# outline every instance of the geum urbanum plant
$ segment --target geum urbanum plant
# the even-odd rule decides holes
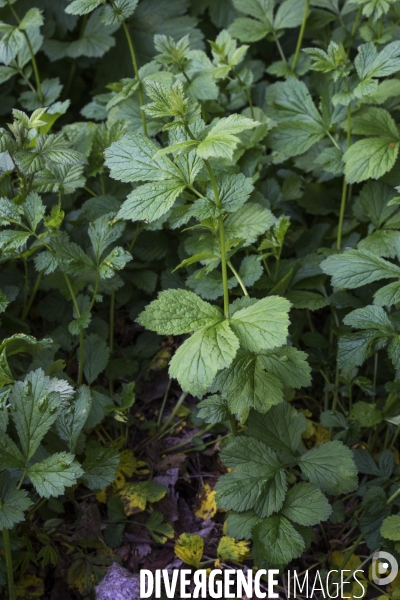
[[[357,486],[357,474],[351,452],[340,440],[306,452],[299,442],[306,425],[305,417],[283,402],[285,387],[309,385],[310,371],[304,353],[287,345],[290,301],[274,294],[261,299],[251,298],[239,274],[232,264],[232,258],[250,242],[245,236],[246,229],[234,226],[246,220],[250,214],[268,218],[258,236],[277,221],[267,209],[248,200],[253,188],[252,180],[240,173],[225,173],[218,169],[218,158],[232,159],[242,131],[259,127],[260,123],[238,114],[214,120],[207,126],[201,117],[200,106],[186,97],[181,82],[168,89],[161,84],[148,82],[145,91],[153,102],[143,107],[146,114],[156,118],[170,118],[164,128],[169,133],[169,144],[161,149],[141,134],[127,133],[106,151],[106,162],[112,177],[125,182],[149,182],[135,187],[121,207],[117,218],[152,221],[160,218],[173,206],[178,195],[185,193],[186,203],[181,206],[181,214],[199,221],[192,229],[199,233],[199,252],[181,262],[179,268],[199,262],[203,265],[197,276],[198,280],[220,268],[219,284],[223,291],[223,307],[212,305],[190,291],[178,289],[165,290],[139,316],[138,323],[163,335],[192,334],[179,348],[171,360],[169,370],[171,376],[177,378],[183,389],[200,398],[209,392],[214,392],[199,404],[200,414],[209,424],[230,420],[233,433],[237,435],[236,418],[246,424],[248,436],[235,438],[222,453],[222,460],[236,472],[224,476],[217,485],[217,498],[220,507],[234,511],[227,521],[231,536],[244,539],[254,538],[254,555],[275,564],[283,564],[300,555],[310,540],[310,526],[327,519],[331,511],[325,492],[336,494],[352,492]],[[244,295],[230,303],[228,269],[232,272]],[[297,480],[298,467],[309,481],[289,486]],[[276,238],[270,237],[265,247],[270,249],[279,244]]]

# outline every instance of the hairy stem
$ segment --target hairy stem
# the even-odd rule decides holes
[[[5,556],[7,575],[7,579],[9,596],[9,600],[15,600],[15,593],[13,573],[11,547],[9,533],[8,529],[4,528],[2,531],[2,535],[3,539]]]
[[[287,63],[287,61],[280,43],[275,31],[273,31],[272,34],[274,38],[276,44],[281,58],[284,63]]]
[[[142,108],[144,106],[143,93],[140,80],[138,67],[135,53],[131,37],[127,26],[125,21],[123,21],[122,24],[125,35],[128,45],[129,49],[134,70],[135,76],[139,83],[138,92],[139,102],[141,109],[141,115],[143,130],[145,135],[147,136],[147,127],[146,116]]]
[[[228,265],[231,270],[236,278],[245,296],[249,296],[248,292],[240,276],[230,261],[228,261]]]
[[[340,250],[342,241],[342,235],[344,218],[346,206],[347,190],[347,186],[345,177],[344,175],[343,180],[342,195],[341,202],[339,219],[337,237],[337,249]],[[351,147],[350,146],[351,140],[351,109],[349,104],[347,111],[347,148]]]
[[[306,0],[301,27],[299,33],[295,53],[292,64],[292,71],[294,72],[296,68],[298,61],[301,49],[303,39],[310,5],[310,0]]]
[[[24,309],[22,316],[22,320],[26,319],[28,315],[33,303],[39,288],[43,274],[43,271],[40,271],[37,278],[33,289],[29,300],[27,304]]]
[[[24,30],[22,30],[22,34],[24,35],[28,48],[30,55],[35,78],[38,97],[41,104],[43,104],[44,100],[41,85],[40,77],[38,68],[35,56],[31,42],[27,32]],[[8,5],[15,19],[19,25],[21,21],[18,15],[12,5]]]
[[[78,385],[81,385],[83,380],[84,347],[83,329],[80,326],[79,331],[79,361],[78,359],[79,364],[78,379],[77,381]],[[71,296],[77,317],[79,319],[81,315],[74,291],[73,290],[72,286],[67,274],[63,272],[64,277],[69,291]]]

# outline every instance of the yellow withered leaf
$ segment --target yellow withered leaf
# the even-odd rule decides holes
[[[153,503],[162,499],[165,495],[167,491],[164,485],[151,481],[144,481],[146,482],[134,483],[130,483],[124,486],[124,488],[119,492],[119,496],[123,502],[126,515],[128,516],[136,513],[145,510],[147,502]]]
[[[45,591],[44,586],[44,581],[35,576],[27,574],[23,576],[18,582],[15,587],[16,598],[19,600],[40,600],[43,596]]]
[[[315,434],[315,445],[319,445],[324,443],[330,441],[330,436],[329,429],[326,428],[319,424],[314,424]]]
[[[227,561],[231,560],[237,562],[241,562],[250,556],[249,547],[250,542],[244,541],[239,541],[233,538],[227,536],[223,536],[220,541],[217,550],[217,555],[220,560]]]
[[[127,477],[131,477],[136,472],[137,468],[137,461],[132,451],[127,449],[120,452],[120,457],[119,470]]]
[[[197,496],[198,507],[195,512],[196,516],[204,520],[213,518],[217,511],[217,507],[215,498],[216,492],[211,489],[210,485],[206,484],[201,492]]]
[[[341,569],[340,568],[344,561],[346,556],[345,553],[338,551],[334,551],[332,554],[332,561],[331,563],[333,568]],[[346,569],[354,571],[358,568],[361,563],[361,558],[356,555],[352,555],[346,564]]]
[[[199,568],[204,549],[204,540],[199,535],[182,533],[176,542],[174,550],[177,557],[187,564]]]

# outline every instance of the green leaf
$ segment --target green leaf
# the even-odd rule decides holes
[[[25,517],[24,512],[34,503],[27,497],[28,493],[26,490],[17,490],[17,481],[11,477],[8,473],[0,473],[0,529],[12,529],[14,525],[23,521]]]
[[[383,522],[380,531],[381,535],[385,538],[394,541],[400,541],[400,515],[394,515],[387,517]]]
[[[207,134],[197,147],[197,154],[204,159],[213,158],[226,158],[231,160],[235,149],[239,141],[235,134],[241,133],[243,131],[256,127],[258,123],[246,117],[237,114],[233,114],[228,117],[219,119],[215,124],[211,124]]]
[[[147,222],[152,222],[158,219],[166,213],[173,205],[177,197],[185,190],[186,185],[181,179],[175,178],[159,181],[155,181],[141,186],[132,191],[128,196],[126,201],[122,205],[117,217],[128,220],[129,219],[133,221],[144,220]]]
[[[369,178],[378,179],[392,168],[398,155],[399,147],[399,141],[394,141],[389,138],[380,138],[375,137],[361,140],[352,145],[345,153],[343,157],[345,164],[345,173],[347,182],[351,184],[361,182]]]
[[[112,219],[114,213],[110,213],[101,216],[93,222],[89,224],[88,232],[97,261],[98,263],[104,251],[113,243],[120,238],[125,228],[125,224],[121,222],[117,222]]]
[[[266,415],[262,415],[252,410],[247,421],[248,432],[250,436],[254,437],[263,442],[269,447],[278,452],[282,452],[289,455],[295,454],[299,449],[302,434],[305,430],[307,426],[305,417],[302,413],[298,412],[287,403],[280,403],[279,405],[272,407]]]
[[[109,348],[104,339],[96,334],[91,334],[85,339],[84,344],[83,369],[86,379],[89,384],[93,383],[98,376],[107,366],[110,354]]]
[[[311,368],[307,361],[307,354],[291,346],[287,346],[282,348],[276,349],[260,354],[260,359],[264,369],[280,379],[285,386],[289,386],[295,388],[308,387],[311,383]]]
[[[37,8],[33,8],[27,11],[27,12],[21,20],[18,26],[20,30],[28,30],[33,28],[40,27],[44,22],[43,17],[41,11]]]
[[[229,33],[234,37],[244,42],[255,42],[260,40],[267,36],[271,31],[271,25],[257,20],[244,17],[240,17],[233,22],[229,27]]]
[[[63,452],[56,453],[44,460],[35,464],[28,469],[27,474],[39,495],[45,498],[56,497],[63,494],[66,488],[75,484],[77,480],[83,473],[79,463],[75,462],[72,454]]]
[[[165,496],[168,488],[154,481],[149,480],[136,483],[129,483],[120,491],[119,495],[124,505],[126,515],[129,516],[145,509],[148,502],[152,503],[157,502]]]
[[[69,451],[74,454],[79,437],[88,418],[91,409],[92,399],[90,389],[85,386],[81,386],[78,391],[76,399],[71,403],[69,407],[63,410],[58,417],[56,424],[57,431],[61,439],[65,440],[68,444]]]
[[[240,310],[234,313],[230,320],[230,325],[238,337],[242,347],[253,352],[270,349],[285,344],[288,333],[289,318],[288,315],[290,304],[286,299],[276,296],[271,296],[258,301],[251,306]]]
[[[281,512],[284,516],[298,524],[306,526],[310,525],[314,525],[322,521],[327,520],[332,510],[326,497],[316,486],[310,483],[302,482],[291,488],[286,496]]]
[[[126,182],[149,181],[155,182],[160,181],[174,177],[180,177],[180,170],[165,156],[155,156],[158,149],[146,136],[133,132],[128,132],[121,139],[114,143],[106,150],[105,154],[106,158],[105,163],[110,169],[111,177],[120,181]]]
[[[197,404],[198,412],[198,417],[204,419],[207,423],[211,423],[215,424],[223,422],[230,419],[230,413],[227,402],[225,399],[218,395],[212,395]]]
[[[384,333],[389,335],[394,333],[394,328],[387,314],[383,308],[376,306],[372,306],[370,305],[353,311],[346,315],[343,321],[345,324],[355,328],[367,330],[372,329],[376,329]]]
[[[274,515],[256,524],[253,530],[253,539],[256,546],[267,560],[275,564],[285,564],[296,558],[301,554],[305,547],[304,541],[302,537],[285,517],[280,515]]]
[[[42,220],[45,212],[45,208],[39,195],[35,193],[30,193],[27,197],[23,205],[23,210],[24,214],[33,232],[35,232],[38,225]]]
[[[264,486],[262,492],[253,509],[260,518],[265,518],[271,516],[273,513],[281,510],[284,501],[288,486],[287,478],[284,470],[279,470],[273,478],[267,481]]]
[[[102,0],[74,0],[65,10],[66,14],[81,15],[88,14],[96,8],[101,4],[102,4]]]
[[[171,360],[169,371],[170,375],[178,380],[184,390],[201,397],[207,390],[211,384],[217,372],[221,369],[228,367],[234,358],[239,347],[239,341],[230,328],[226,320],[215,325],[204,327],[195,333],[181,345]]]
[[[362,365],[369,355],[371,343],[374,341],[379,334],[375,331],[362,331],[354,334],[342,336],[339,341],[339,348],[337,358],[338,365],[343,374],[350,373],[354,368]]]
[[[270,210],[255,203],[248,203],[233,213],[229,214],[225,221],[225,231],[226,241],[233,240],[237,238],[243,238],[243,245],[248,246],[253,243],[267,230],[277,221]]]
[[[238,539],[251,540],[251,533],[256,523],[258,523],[260,519],[252,510],[247,512],[238,514],[234,513],[229,513],[226,521],[227,525],[227,534],[231,537]]]
[[[139,0],[114,0],[112,7],[108,5],[103,8],[100,19],[106,25],[110,25],[122,22],[132,16],[135,10]]]
[[[259,355],[240,350],[230,366],[217,375],[212,387],[214,391],[219,390],[227,399],[230,411],[240,416],[246,415],[249,409],[253,408],[260,412],[266,412],[270,409],[272,405],[277,404],[283,400],[283,386],[280,380],[265,371],[262,357]]]
[[[322,118],[315,105],[305,84],[294,77],[284,82],[279,82],[268,87],[267,94],[267,115],[278,123],[269,136],[269,140],[273,149],[289,157],[296,156],[305,152],[313,145],[324,137],[326,133]]]
[[[357,401],[353,406],[351,412],[350,410],[349,418],[354,420],[358,422],[363,427],[372,427],[378,424],[383,421],[383,416],[381,412],[377,409],[376,404],[362,401]]]
[[[277,10],[274,20],[274,28],[276,31],[290,28],[295,28],[301,25],[305,9],[306,4],[305,0],[284,0]]]
[[[216,177],[220,200],[224,210],[228,212],[235,212],[242,207],[249,197],[254,188],[252,180],[250,177],[246,177],[241,173],[237,174],[220,174]],[[211,184],[209,184],[207,188],[207,194],[210,198],[214,198],[214,196]]]
[[[29,461],[36,451],[41,441],[45,435],[57,418],[61,405],[62,399],[61,395],[57,390],[57,380],[50,380],[50,378],[45,376],[43,370],[39,369],[26,375],[24,382],[15,382],[10,398],[11,409],[14,421],[25,459]]]
[[[237,472],[241,472],[246,476],[259,476],[260,478],[271,479],[283,466],[274,451],[269,448],[262,442],[254,438],[249,437],[245,438],[238,437],[230,442],[222,451],[220,457],[224,464]]]
[[[26,462],[18,447],[8,435],[6,435],[4,431],[1,431],[0,448],[0,472],[6,469],[15,468],[24,468]]]
[[[329,303],[328,299],[323,295],[312,292],[306,291],[301,291],[295,290],[287,293],[286,296],[293,306],[298,309],[307,309],[312,311],[321,309],[327,306]]]
[[[140,314],[137,320],[140,324],[148,329],[152,330],[164,335],[173,335],[191,332],[204,327],[218,325],[223,319],[223,314],[221,309],[206,302],[191,291],[170,289],[160,293],[156,299],[146,307],[145,311]]]
[[[82,35],[74,41],[69,43],[60,42],[56,42],[56,53],[61,50],[61,56],[67,56],[73,59],[83,56],[91,58],[97,58],[101,57],[111,48],[115,45],[115,40],[112,35],[118,27],[118,24],[110,25],[105,25],[100,21],[101,9],[96,9],[89,17],[85,25]],[[49,42],[47,42],[47,49],[50,57],[54,52]],[[61,48],[57,45],[62,44]]]
[[[339,288],[356,288],[384,278],[400,278],[400,268],[386,260],[376,256],[370,252],[365,250],[350,250],[340,254],[331,256],[321,263],[322,270],[327,274],[332,276],[332,285]]]
[[[83,471],[82,480],[89,489],[94,490],[98,490],[102,489],[108,485],[114,480],[116,472],[118,468],[120,459],[117,451],[111,448],[107,448],[96,445],[92,445],[87,450],[85,459],[82,465]]]
[[[399,71],[400,44],[398,40],[388,44],[378,53],[373,42],[369,42],[358,47],[358,54],[354,62],[359,77],[362,82],[370,80],[374,78],[386,77]]]
[[[332,494],[339,494],[352,492],[357,486],[357,470],[353,458],[351,450],[338,441],[331,441],[315,447],[307,452],[300,458],[299,463],[300,467],[309,480],[327,493]]]

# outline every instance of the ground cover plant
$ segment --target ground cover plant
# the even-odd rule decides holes
[[[115,561],[136,573],[142,568],[191,567],[272,568],[322,571],[365,568],[364,589],[367,598],[400,598],[400,576],[384,589],[372,582],[369,560],[378,548],[400,560],[400,310],[400,113],[400,1],[390,0],[59,0],[0,0],[0,531],[0,597],[14,600],[95,598],[95,587]]]

